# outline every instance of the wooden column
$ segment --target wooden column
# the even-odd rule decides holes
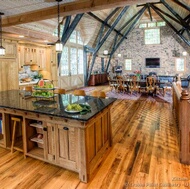
[[[190,164],[190,124],[189,117],[190,105],[189,98],[190,100],[189,94],[187,90],[182,90],[180,101],[179,112],[179,125],[180,143],[180,159],[181,163]]]

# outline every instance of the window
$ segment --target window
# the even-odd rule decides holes
[[[156,27],[156,22],[150,22],[152,23],[148,23],[148,27],[150,28],[151,27]]]
[[[84,73],[83,64],[83,42],[78,31],[74,30],[67,43],[66,46],[64,46],[61,58],[59,69],[59,75],[62,76],[75,75]]]
[[[157,27],[165,26],[167,24],[165,22],[161,21],[159,22],[157,22]]]
[[[131,71],[132,69],[132,59],[125,59],[125,70]]]
[[[80,32],[77,32],[78,36],[77,34],[78,38],[78,41],[77,39],[78,44],[84,45],[83,44],[83,42],[81,37]]]
[[[153,22],[145,23],[141,23],[139,24],[139,28],[146,28],[159,27],[166,26],[166,23],[163,21],[159,21],[157,22]]]
[[[60,67],[60,74],[61,76],[66,75],[70,74],[69,73],[69,65],[68,50],[69,50],[68,47],[65,46],[63,49],[61,60]]]
[[[76,38],[77,34],[76,30],[74,30],[71,35],[69,41],[73,43],[76,43]]]
[[[78,49],[78,74],[83,74],[83,68],[84,70],[83,65],[83,50],[82,49]]]
[[[144,30],[144,34],[145,44],[160,44],[160,29],[158,28],[154,29],[146,29]]]
[[[139,28],[146,28],[147,26],[147,24],[145,23],[143,23],[139,25]]]
[[[176,71],[180,72],[184,72],[185,70],[185,62],[184,58],[176,58]]]

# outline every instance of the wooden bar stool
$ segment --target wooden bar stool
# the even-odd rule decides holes
[[[15,149],[16,150],[22,152],[24,152],[23,148],[24,144],[24,140],[23,135],[24,131],[23,133],[23,123],[22,118],[15,117],[11,117],[12,122],[13,120],[13,125],[12,140],[11,149],[11,153],[13,153]],[[21,124],[22,130],[22,143],[19,143],[18,146],[15,146],[16,131],[16,127],[20,127]]]

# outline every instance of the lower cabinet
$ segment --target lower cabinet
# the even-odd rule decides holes
[[[26,119],[26,137],[27,141],[26,146],[26,155],[39,159],[45,160],[46,161],[60,166],[71,170],[76,171],[78,170],[78,128],[69,127],[65,125],[60,124],[56,124],[51,122],[42,121],[38,120],[34,120]]]
[[[58,142],[56,142],[56,161],[60,166],[76,171],[78,168],[78,148],[79,150],[78,143],[78,128],[70,127],[69,127],[65,125],[57,125],[56,128],[56,137],[58,140]]]

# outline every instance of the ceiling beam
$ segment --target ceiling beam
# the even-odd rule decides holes
[[[76,1],[69,3],[61,4],[60,7],[60,16],[65,16],[74,15],[78,14],[83,13],[100,10],[111,8],[120,7],[122,7],[136,4],[140,2],[142,3],[153,2],[158,2],[158,0],[79,0],[81,1]],[[53,6],[53,7],[46,8],[21,14],[10,16],[5,17],[7,16],[2,17],[2,27],[6,27],[27,23],[43,20],[55,18],[57,17],[57,6]]]
[[[164,20],[167,24],[180,38],[189,46],[190,46],[190,42],[182,35],[180,33],[170,22],[171,21],[168,21],[156,8],[155,10],[155,6],[151,4],[150,3],[151,8]]]

